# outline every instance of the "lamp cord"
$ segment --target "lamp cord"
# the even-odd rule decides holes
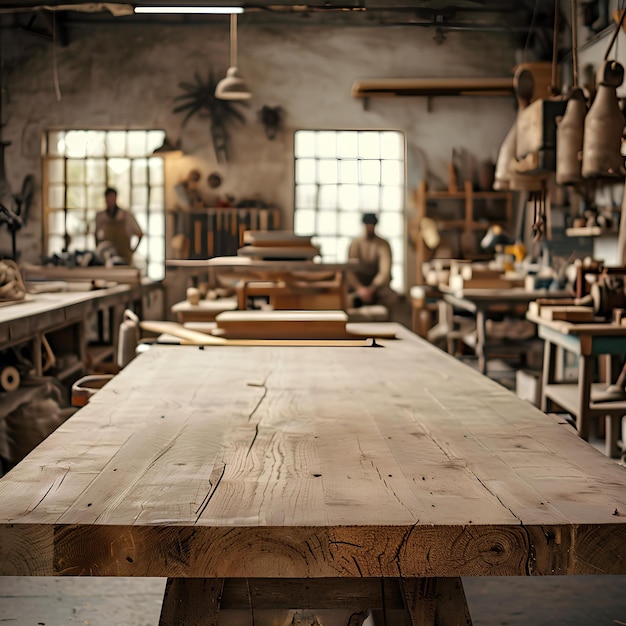
[[[231,13],[230,18],[230,67],[237,67],[237,16],[235,13]]]

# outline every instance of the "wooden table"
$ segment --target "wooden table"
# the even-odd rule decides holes
[[[545,340],[541,406],[544,411],[553,410],[555,405],[572,414],[575,419],[578,432],[581,438],[589,440],[592,420],[604,417],[606,425],[605,430],[606,454],[611,457],[618,457],[621,451],[618,442],[621,435],[621,421],[626,412],[626,401],[594,402],[592,396],[594,385],[594,365],[599,355],[626,356],[626,327],[608,323],[577,323],[546,320],[529,312],[526,319],[537,324],[539,337]],[[577,383],[567,383],[558,380],[558,374],[556,364],[558,347],[567,350],[579,356],[579,375]]]
[[[577,437],[572,427],[547,415],[395,324],[400,340],[381,342],[383,347],[334,348],[154,347],[137,358],[0,482],[0,575],[137,576],[168,577],[160,624],[214,625],[218,611],[245,610],[236,614],[262,625],[264,611],[334,609],[346,617],[342,624],[361,624],[366,607],[386,613],[388,624],[402,624],[397,612],[407,610],[412,625],[470,625],[460,576],[626,574],[626,471]]]
[[[502,348],[502,342],[493,343],[488,340],[486,329],[486,321],[492,312],[505,313],[514,312],[523,315],[527,308],[529,303],[539,298],[566,298],[572,296],[567,292],[554,292],[546,290],[537,290],[529,291],[521,288],[501,289],[468,289],[456,290],[444,285],[439,285],[444,299],[450,306],[459,308],[474,314],[476,318],[476,340],[473,346],[478,359],[479,371],[485,375],[487,369],[488,351],[495,346]]]

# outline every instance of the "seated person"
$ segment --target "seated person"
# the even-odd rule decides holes
[[[362,219],[365,229],[365,235],[355,239],[351,242],[348,256],[350,261],[358,261],[359,266],[347,273],[347,280],[349,292],[349,302],[351,307],[359,307],[363,305],[378,304],[385,305],[391,317],[393,308],[397,302],[398,295],[390,288],[392,259],[391,249],[389,243],[374,232],[378,221],[377,216],[372,213],[365,213]]]

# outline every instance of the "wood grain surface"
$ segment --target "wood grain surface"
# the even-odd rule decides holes
[[[397,326],[393,326],[400,340],[383,342],[383,347],[339,348],[154,347],[134,361],[0,482],[0,575],[92,575],[242,578],[447,577],[474,575],[626,574],[626,472],[576,436],[574,430],[513,396],[510,392]]]

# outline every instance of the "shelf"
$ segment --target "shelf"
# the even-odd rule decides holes
[[[579,396],[579,388],[577,383],[554,383],[546,386],[544,393],[546,397],[550,399],[567,412],[576,417],[578,416]],[[589,405],[589,411],[593,412],[597,415],[609,414],[613,411],[623,411],[626,415],[626,401],[614,401],[598,403],[593,401],[594,392],[603,392],[607,387],[606,383],[594,383],[591,387],[591,401]]]
[[[566,236],[571,237],[585,237],[598,236],[603,234],[607,234],[611,231],[604,231],[601,227],[597,226],[595,227],[589,227],[567,228],[565,231]]]
[[[109,345],[90,345],[87,349],[89,362],[90,362],[92,368],[108,360],[112,360],[115,352],[114,347]]]

